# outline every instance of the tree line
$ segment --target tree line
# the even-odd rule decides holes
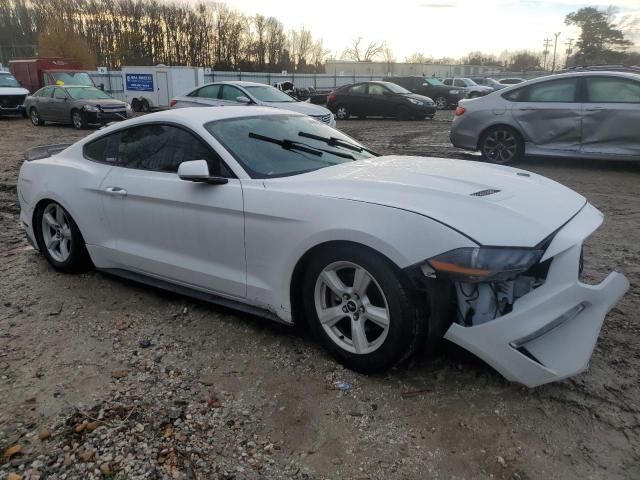
[[[88,66],[105,65],[115,69],[127,64],[152,64],[209,66],[219,70],[242,70],[315,72],[321,70],[328,52],[321,39],[315,39],[309,30],[286,30],[283,24],[275,18],[260,15],[248,16],[222,4],[206,1],[195,3],[171,3],[155,0],[1,0],[0,5],[0,45],[36,45],[40,56],[68,56],[81,58]]]

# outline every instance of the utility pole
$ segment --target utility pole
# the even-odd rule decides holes
[[[565,44],[567,48],[566,49],[566,55],[565,68],[569,68],[569,60],[573,50],[572,49],[574,39],[570,38],[569,38]]]
[[[558,32],[554,34],[555,38],[554,45],[554,49],[552,67],[551,71],[552,73],[555,71],[556,63],[556,58],[557,46],[558,38],[561,34],[561,32]]]
[[[544,39],[544,43],[543,58],[544,58],[543,63],[543,70],[546,70],[547,63],[547,59],[549,52],[549,48],[551,43],[551,39],[547,38]]]

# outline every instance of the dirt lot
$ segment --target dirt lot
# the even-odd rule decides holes
[[[337,366],[305,333],[242,314],[119,280],[97,272],[76,276],[57,275],[25,241],[19,225],[15,185],[24,150],[35,145],[76,140],[86,134],[67,127],[33,127],[23,119],[0,120],[0,455],[0,478],[67,478],[248,478],[407,479],[430,478],[608,478],[640,478],[640,285],[640,170],[637,165],[529,159],[521,166],[548,176],[578,190],[606,214],[606,222],[586,244],[586,273],[593,280],[599,280],[612,268],[626,273],[632,289],[607,318],[589,371],[573,379],[531,390],[509,383],[484,364],[450,347],[433,358],[419,358],[408,367],[377,376],[361,376]],[[402,122],[375,120],[342,122],[339,127],[381,152],[463,157],[448,144],[449,112],[434,121]],[[347,382],[351,388],[343,392],[334,382]]]

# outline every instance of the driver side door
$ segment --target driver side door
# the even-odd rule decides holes
[[[178,126],[162,124],[146,124],[120,131],[114,135],[115,164],[101,184],[104,211],[115,245],[113,262],[126,269],[196,289],[238,298],[246,295],[246,268],[244,246],[244,219],[242,186],[212,148],[193,132]],[[228,177],[228,184],[212,185],[181,180],[177,174],[178,166],[184,161],[205,159],[209,166],[210,175]]]

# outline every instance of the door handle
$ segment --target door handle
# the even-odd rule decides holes
[[[587,108],[584,110],[589,111],[601,111],[605,109],[601,107],[593,107],[591,108]]]
[[[127,191],[126,190],[119,187],[108,187],[104,189],[106,193],[116,196],[123,197],[127,195]]]

